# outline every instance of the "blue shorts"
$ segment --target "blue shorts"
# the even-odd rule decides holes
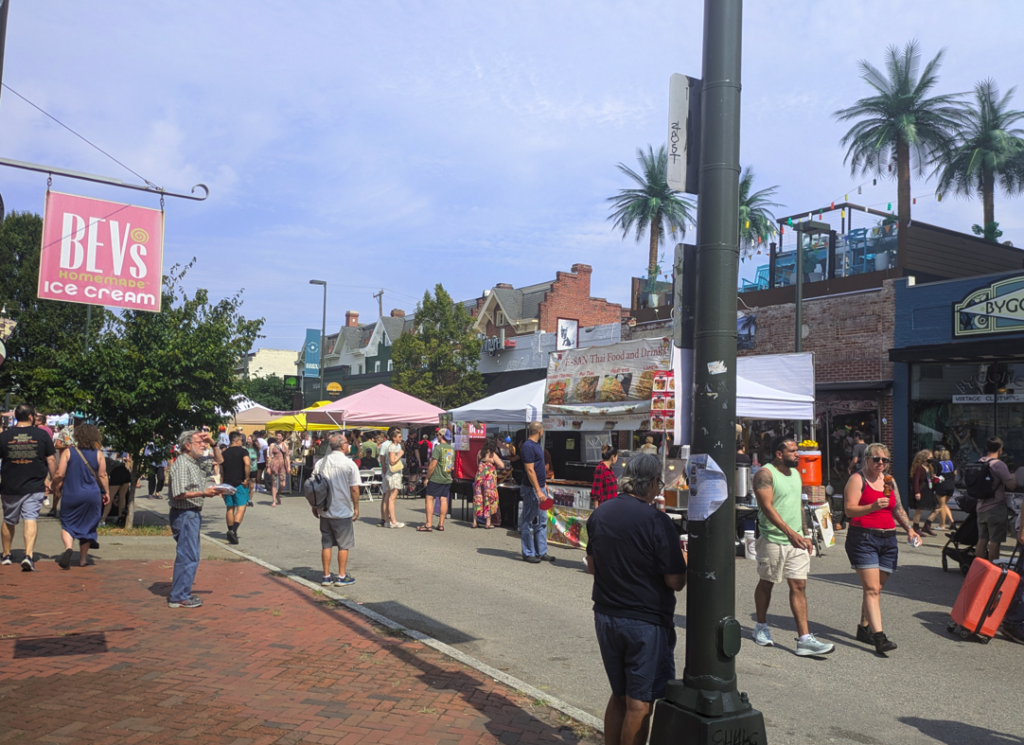
[[[611,616],[595,611],[595,625],[604,667],[611,686],[613,695],[618,697],[627,696],[635,700],[649,702],[664,697],[667,682],[675,678],[674,651],[676,640],[675,629],[639,620]]]
[[[864,529],[850,526],[846,537],[845,548],[853,569],[877,569],[890,574],[894,573],[897,567],[898,555],[898,540],[895,532],[883,536],[869,533]]]
[[[248,505],[250,500],[250,494],[248,488],[242,485],[236,487],[235,495],[225,494],[223,497],[226,507],[230,508],[237,507],[243,507]]]
[[[432,497],[446,499],[450,498],[450,494],[451,484],[440,484],[432,481],[428,481],[426,487],[426,495]]]

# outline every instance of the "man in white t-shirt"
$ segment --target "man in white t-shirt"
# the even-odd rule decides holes
[[[258,452],[257,467],[257,481],[256,490],[264,492],[267,490],[263,487],[264,476],[266,465],[266,455],[269,445],[264,436],[266,431],[260,431],[256,440],[256,448]]]
[[[330,452],[325,457],[319,460],[313,470],[313,475],[321,475],[329,481],[331,497],[329,507],[322,511],[312,507],[313,516],[319,518],[324,576],[321,585],[326,586],[342,586],[354,584],[355,580],[347,571],[348,551],[354,547],[354,523],[358,520],[361,480],[358,468],[344,451],[348,449],[347,439],[343,433],[335,432],[328,437]],[[332,549],[338,548],[338,574],[333,577],[330,572]]]

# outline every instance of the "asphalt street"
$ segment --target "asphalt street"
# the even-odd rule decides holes
[[[901,543],[900,568],[887,585],[882,602],[885,631],[900,647],[884,659],[853,638],[861,601],[859,584],[847,561],[840,532],[837,545],[813,561],[808,590],[812,633],[837,644],[836,652],[824,659],[795,657],[795,630],[784,587],[777,591],[768,617],[777,646],[762,649],[749,641],[754,622],[752,592],[757,580],[755,562],[737,558],[736,615],[744,627],[744,644],[736,663],[739,685],[765,715],[771,743],[828,742],[886,745],[1023,743],[1015,693],[1024,664],[1024,648],[997,637],[988,645],[956,639],[946,632],[946,622],[963,577],[956,571],[942,573],[939,556],[944,539],[931,538],[918,550]],[[518,534],[502,529],[472,529],[462,520],[449,520],[445,532],[417,533],[413,527],[423,523],[423,501],[399,500],[398,515],[409,527],[396,530],[378,528],[379,502],[364,503],[348,568],[358,582],[341,590],[347,596],[400,623],[433,636],[600,718],[609,692],[594,634],[590,599],[591,579],[585,572],[582,551],[552,546],[555,564],[530,565],[520,560]],[[244,520],[239,549],[312,580],[321,577],[318,524],[302,496],[286,496],[281,507],[271,508],[268,495],[260,494]],[[221,500],[210,500],[204,513],[204,533],[226,541]],[[682,674],[686,616],[685,591],[677,607],[677,671]],[[167,513],[167,501],[141,499],[140,508]]]

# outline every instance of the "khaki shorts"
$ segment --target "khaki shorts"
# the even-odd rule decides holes
[[[777,584],[789,579],[798,580],[807,580],[810,564],[810,555],[806,550],[797,548],[789,544],[778,544],[768,541],[766,537],[762,536],[756,540],[755,546],[758,566],[758,574],[761,579]]]

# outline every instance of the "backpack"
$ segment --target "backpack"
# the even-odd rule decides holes
[[[991,471],[989,461],[977,461],[965,464],[962,468],[962,477],[968,496],[980,501],[991,499],[996,496],[997,483]]]
[[[321,512],[329,510],[331,505],[331,490],[329,480],[318,473],[314,473],[305,482],[303,487],[305,496],[310,505]]]

